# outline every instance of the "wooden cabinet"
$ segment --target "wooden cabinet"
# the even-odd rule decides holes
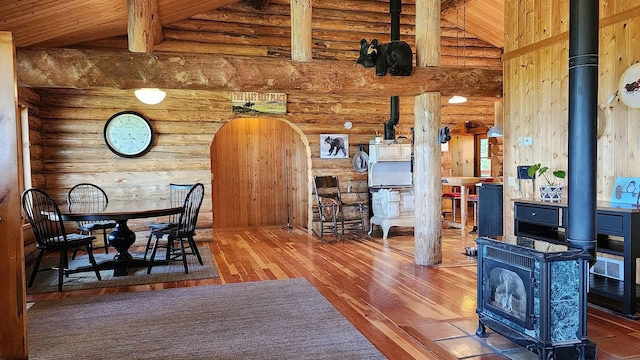
[[[597,253],[613,255],[623,259],[622,280],[591,273],[590,278],[590,301],[599,305],[621,312],[628,317],[637,319],[636,306],[640,292],[640,287],[637,283],[636,270],[636,262],[640,255],[640,209],[634,206],[604,202],[599,202],[596,215]],[[565,235],[567,207],[566,203],[555,203],[527,200],[516,200],[514,204],[514,231],[515,235],[565,244]]]

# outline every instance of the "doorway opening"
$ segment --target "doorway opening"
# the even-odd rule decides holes
[[[211,162],[213,224],[214,228],[226,228],[269,226],[308,227],[309,190],[311,167],[309,144],[302,132],[287,121],[270,118],[243,118],[231,121],[218,130],[210,146]]]

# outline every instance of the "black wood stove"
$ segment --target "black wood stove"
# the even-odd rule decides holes
[[[595,359],[595,344],[589,341],[586,333],[588,272],[590,255],[587,250],[569,249],[565,246],[523,237],[505,236],[500,241],[481,237],[476,240],[478,247],[478,288],[477,311],[479,318],[478,336],[487,337],[486,326],[507,338],[539,354],[540,359]]]

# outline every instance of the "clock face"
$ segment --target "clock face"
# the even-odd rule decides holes
[[[140,114],[132,111],[123,111],[112,116],[106,123],[104,129],[104,138],[109,149],[117,155],[123,157],[136,157],[141,156],[150,150],[152,146],[154,138],[153,130],[150,121]]]

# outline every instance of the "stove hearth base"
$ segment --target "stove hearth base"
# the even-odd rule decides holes
[[[596,344],[588,339],[582,342],[563,345],[551,345],[545,344],[533,338],[514,330],[498,321],[486,316],[479,315],[479,327],[475,334],[479,337],[484,338],[489,336],[486,331],[486,326],[513,342],[539,355],[539,359],[554,359],[558,360],[573,359],[596,360]]]

